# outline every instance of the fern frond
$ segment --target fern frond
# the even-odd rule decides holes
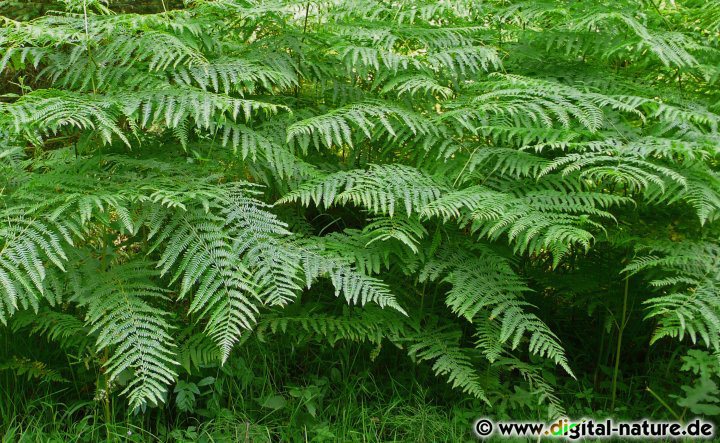
[[[523,293],[530,290],[526,283],[514,272],[506,260],[486,249],[478,254],[469,254],[444,248],[438,256],[428,263],[421,273],[421,281],[425,279],[434,279],[445,273],[443,281],[453,285],[447,294],[446,303],[456,314],[464,317],[473,323],[499,321],[498,344],[509,342],[511,350],[517,348],[526,332],[530,335],[529,340],[529,352],[551,359],[569,374],[573,374],[561,345],[556,335],[535,315],[526,311],[531,305],[523,300]],[[495,347],[486,347],[490,361],[498,357],[498,353]]]
[[[440,85],[434,78],[424,75],[408,75],[404,76],[395,76],[383,86],[381,93],[388,93],[393,90],[399,96],[407,95],[414,96],[420,93],[428,95],[434,95],[445,99],[450,98],[453,94],[453,90],[447,87]]]
[[[210,90],[217,93],[222,91],[226,94],[233,92],[254,92],[258,85],[271,92],[274,88],[287,89],[297,84],[297,75],[293,72],[279,71],[248,60],[236,58],[227,58],[207,62],[201,65],[197,65],[176,70],[173,74],[176,83],[189,86],[196,85],[205,90]]]
[[[150,262],[133,261],[113,266],[107,270],[94,273],[88,276],[87,286],[75,298],[80,305],[87,307],[86,319],[92,333],[98,334],[96,344],[98,351],[108,350],[109,356],[105,364],[110,379],[116,379],[128,369],[134,376],[122,392],[128,395],[132,409],[144,408],[146,404],[163,404],[168,386],[173,383],[177,374],[173,368],[177,364],[172,353],[175,345],[170,332],[172,328],[167,319],[167,312],[155,304],[167,299],[165,291],[151,280],[158,274],[150,269]]]
[[[287,142],[296,143],[305,148],[311,143],[318,149],[323,145],[327,147],[348,145],[352,147],[357,128],[366,138],[373,138],[372,130],[379,124],[382,129],[392,136],[396,136],[401,127],[409,130],[414,134],[436,134],[436,129],[427,119],[409,110],[393,105],[377,101],[370,101],[362,103],[355,104],[336,109],[328,113],[297,122],[290,126],[287,131]]]
[[[237,341],[243,330],[249,330],[254,325],[260,299],[250,271],[243,262],[239,252],[228,236],[225,219],[196,209],[176,213],[171,212],[154,239],[154,249],[163,244],[163,252],[158,264],[162,276],[172,271],[172,281],[180,280],[180,298],[192,293],[193,297],[188,310],[207,319],[206,331],[214,340],[221,349],[223,362],[227,359],[233,346]]]
[[[476,369],[471,362],[471,359],[463,349],[458,346],[459,336],[456,332],[437,332],[430,334],[420,334],[411,336],[411,340],[408,349],[408,356],[419,361],[433,361],[432,370],[439,376],[446,376],[454,388],[458,388],[484,401],[489,403]]]
[[[631,275],[642,273],[656,276],[650,284],[662,290],[662,294],[643,301],[647,306],[646,318],[655,318],[659,322],[652,338],[653,342],[665,337],[673,337],[682,340],[687,333],[694,343],[701,339],[707,347],[720,349],[720,303],[716,300],[720,281],[717,270],[720,265],[720,249],[716,244],[701,242],[656,242],[643,245],[641,243],[637,249],[645,254],[635,258],[623,271]]]
[[[375,213],[393,215],[397,207],[404,207],[406,213],[409,217],[414,211],[418,211],[439,196],[446,187],[414,168],[398,165],[372,165],[368,171],[357,171],[339,172],[320,179],[310,181],[285,196],[277,202],[282,203],[298,201],[307,206],[311,200],[315,205],[328,207],[335,203],[352,203],[363,207]]]
[[[82,130],[98,131],[105,143],[111,143],[113,136],[117,136],[120,140],[129,145],[130,143],[125,134],[118,126],[116,122],[120,114],[113,101],[97,96],[50,89],[37,91],[25,95],[14,103],[8,104],[0,104],[0,111],[9,114],[16,132],[37,130],[42,134],[55,134],[67,127],[73,127]]]
[[[27,218],[14,211],[5,211],[0,216],[3,220],[0,229],[0,322],[6,324],[8,316],[13,314],[19,307],[38,309],[39,303],[45,292],[44,281],[47,274],[46,266],[51,265],[63,270],[67,255],[64,248],[73,245],[71,231],[61,223],[52,220]]]

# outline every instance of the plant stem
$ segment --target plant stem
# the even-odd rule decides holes
[[[623,302],[623,307],[621,320],[618,326],[618,338],[617,342],[612,384],[611,391],[611,404],[610,411],[614,411],[616,399],[617,387],[617,380],[621,355],[622,342],[624,329],[626,325],[626,319],[628,299],[629,279],[629,275],[625,279],[625,284]]]
[[[310,6],[311,6],[310,2],[307,2],[305,10],[305,14],[303,26],[303,30],[301,40],[301,46],[298,51],[297,64],[298,77],[298,81],[297,85],[295,89],[295,97],[298,99],[301,85],[301,78],[300,67],[302,59],[301,55],[302,45],[304,43],[306,34],[309,14]]]
[[[646,390],[661,403],[678,421],[678,422],[683,423],[683,421],[681,417],[657,394],[648,386],[647,388],[646,386]]]
[[[106,373],[104,373],[104,381],[105,395],[103,401],[106,431],[106,436],[108,441],[111,441],[110,432],[111,415],[110,408],[110,386],[109,375]],[[109,356],[108,348],[105,348],[104,355],[104,359],[106,363]]]

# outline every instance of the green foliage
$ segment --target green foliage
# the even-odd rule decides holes
[[[152,5],[97,1],[0,3],[0,321],[18,335],[40,335],[97,370],[96,399],[109,409],[111,396],[119,392],[135,412],[165,403],[183,413],[197,413],[206,382],[185,378],[228,367],[247,343],[262,343],[261,353],[274,353],[268,334],[331,348],[339,343],[374,346],[369,362],[381,352],[399,354],[500,412],[532,406],[534,417],[561,416],[565,411],[560,386],[573,392],[593,374],[593,388],[616,394],[622,334],[630,327],[649,353],[667,345],[690,350],[687,368],[696,369],[699,347],[720,353],[720,201],[718,85],[720,7],[691,0],[668,2],[592,1],[330,2],[206,0]],[[715,414],[717,383],[705,376],[684,388],[680,405],[700,414]],[[620,349],[611,357],[606,342],[590,364],[573,342],[577,323],[587,321]],[[1,368],[54,384],[68,379],[35,357],[19,356]],[[291,390],[298,407],[315,418],[324,384]],[[612,388],[598,384],[598,373],[613,360]]]
[[[716,415],[720,414],[720,406],[716,403],[720,403],[720,399],[717,396],[720,392],[717,387],[716,381],[717,377],[720,373],[718,363],[717,355],[711,355],[704,351],[700,350],[690,350],[687,355],[682,358],[685,363],[681,366],[681,370],[691,372],[699,377],[694,382],[691,386],[685,385],[681,387],[686,395],[678,396],[677,403],[681,407],[689,409],[693,414]]]

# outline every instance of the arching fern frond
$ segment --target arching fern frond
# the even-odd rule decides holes
[[[81,305],[87,307],[86,319],[91,328],[91,332],[97,334],[96,345],[99,351],[105,350],[110,354],[105,364],[110,379],[114,380],[127,371],[132,371],[133,376],[122,392],[128,395],[132,409],[144,408],[148,404],[164,403],[167,387],[174,381],[177,374],[173,368],[177,364],[173,356],[174,343],[167,313],[158,305],[167,299],[166,292],[153,281],[157,273],[151,269],[150,263],[139,261],[130,261],[88,275],[85,288],[73,298]]]
[[[379,124],[382,129],[394,137],[401,128],[410,130],[414,134],[436,134],[436,128],[425,118],[411,111],[391,104],[378,101],[368,101],[339,108],[325,114],[296,122],[288,128],[287,135],[288,142],[297,142],[301,147],[306,147],[311,143],[318,149],[323,145],[327,147],[348,145],[353,146],[353,140],[358,128],[363,136],[373,138],[372,130]]]
[[[64,271],[67,256],[64,248],[73,245],[72,231],[61,223],[48,219],[38,219],[28,218],[15,211],[5,211],[0,214],[2,221],[0,228],[0,322],[6,324],[8,316],[13,314],[20,307],[26,309],[30,307],[37,309],[45,291],[44,281],[47,274],[47,266],[54,266]]]
[[[397,208],[404,208],[408,216],[436,199],[446,187],[432,178],[413,168],[399,165],[372,165],[368,171],[343,171],[318,179],[307,182],[297,189],[284,196],[278,203],[299,201],[306,206],[312,201],[315,205],[328,207],[336,203],[352,203],[363,207],[375,213],[393,215]]]
[[[628,264],[624,270],[630,275],[639,274],[654,277],[649,283],[661,291],[661,294],[644,301],[648,310],[645,318],[655,318],[658,322],[658,326],[653,335],[652,342],[665,337],[675,337],[681,340],[688,334],[694,343],[700,339],[708,346],[716,350],[720,349],[720,303],[717,296],[720,285],[720,248],[717,244],[704,242],[653,242],[646,244],[640,244],[637,249],[642,254]]]
[[[475,366],[471,363],[471,359],[466,350],[458,346],[459,336],[456,331],[444,332],[439,331],[431,333],[413,335],[410,337],[407,351],[410,357],[419,361],[433,361],[432,370],[439,376],[445,376],[453,387],[458,388],[490,404],[486,396],[481,379]]]
[[[187,211],[169,212],[167,220],[158,219],[160,228],[154,239],[154,249],[163,246],[163,252],[158,265],[162,275],[172,271],[171,278],[180,282],[180,298],[192,294],[189,311],[207,319],[206,333],[213,338],[222,351],[222,361],[227,359],[233,346],[237,341],[243,330],[250,330],[254,324],[260,300],[251,272],[243,262],[239,252],[230,239],[225,219],[199,209],[192,209]]]

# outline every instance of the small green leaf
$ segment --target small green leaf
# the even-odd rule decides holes
[[[283,396],[279,395],[273,395],[275,396],[270,396],[265,399],[261,406],[265,408],[269,408],[274,410],[278,410],[284,408],[287,403]]]

